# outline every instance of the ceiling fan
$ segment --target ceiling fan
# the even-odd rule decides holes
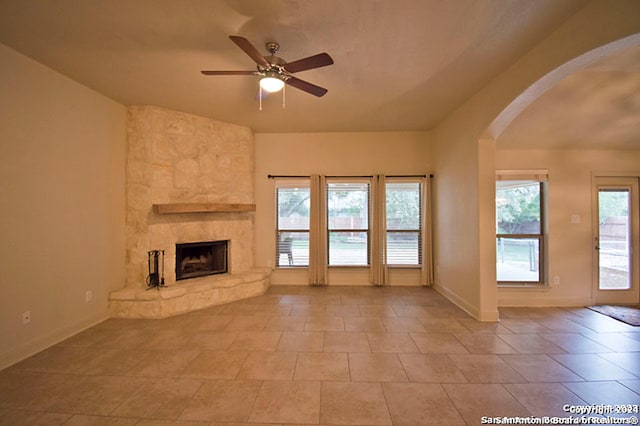
[[[331,65],[334,63],[331,57],[326,53],[322,53],[291,62],[287,62],[275,55],[279,49],[279,43],[271,42],[266,43],[266,49],[270,52],[270,56],[262,56],[258,50],[245,38],[237,36],[228,36],[231,40],[256,62],[257,66],[257,71],[200,71],[205,75],[253,75],[260,76],[260,87],[269,92],[275,92],[281,89],[286,84],[321,98],[329,90],[305,81],[293,76],[292,74],[299,72]]]

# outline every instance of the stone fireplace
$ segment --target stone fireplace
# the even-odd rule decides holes
[[[254,221],[254,147],[253,134],[249,128],[192,115],[148,106],[129,107],[127,125],[126,212],[126,287],[110,295],[110,313],[116,317],[163,317],[262,293],[268,285],[269,271],[255,269],[253,255]],[[215,273],[184,279],[175,266],[180,244],[187,242],[204,242],[226,241],[225,274]],[[165,250],[165,288],[147,291],[146,280],[148,273],[147,253],[151,250]],[[205,253],[190,257],[187,269],[201,268],[207,262]],[[179,296],[181,300],[170,300]]]
[[[176,281],[203,276],[226,273],[228,269],[228,240],[222,241],[199,242],[176,244],[176,259],[175,263]]]

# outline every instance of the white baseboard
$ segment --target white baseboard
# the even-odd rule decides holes
[[[498,307],[582,307],[591,305],[592,303],[590,298],[581,297],[559,298],[555,297],[551,298],[547,297],[541,298],[534,298],[530,293],[526,298],[520,297],[498,297]]]
[[[0,371],[15,364],[64,340],[104,321],[110,317],[106,314],[91,316],[80,322],[63,328],[53,330],[45,335],[34,338],[18,346],[10,348],[0,353]]]
[[[487,311],[483,311],[477,306],[471,304],[466,300],[462,298],[454,292],[443,286],[437,281],[433,286],[434,290],[435,290],[457,306],[476,319],[483,322],[497,322],[499,319],[499,314],[497,310]]]

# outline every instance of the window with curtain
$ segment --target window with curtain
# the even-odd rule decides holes
[[[329,266],[369,266],[370,226],[369,222],[370,190],[370,181],[333,181],[327,183],[327,201],[328,257]]]
[[[389,267],[398,266],[419,266],[422,262],[422,252],[421,248],[422,236],[422,215],[421,184],[417,182],[393,182],[387,181],[386,186],[386,260]]]
[[[280,181],[276,183],[276,199],[277,213],[276,236],[276,266],[281,268],[296,267],[307,267],[309,263],[309,240],[310,218],[310,183],[308,179],[299,181]]]
[[[511,176],[507,175],[499,177],[496,183],[496,234],[497,280],[499,284],[542,284],[544,280],[545,261],[544,252],[545,243],[544,224],[544,195],[545,181],[534,176]]]

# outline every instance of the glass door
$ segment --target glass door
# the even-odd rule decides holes
[[[595,272],[595,280],[594,303],[599,304],[629,304],[638,303],[639,299],[638,282],[638,183],[636,178],[596,178],[596,213],[593,217],[598,221],[594,224]]]

